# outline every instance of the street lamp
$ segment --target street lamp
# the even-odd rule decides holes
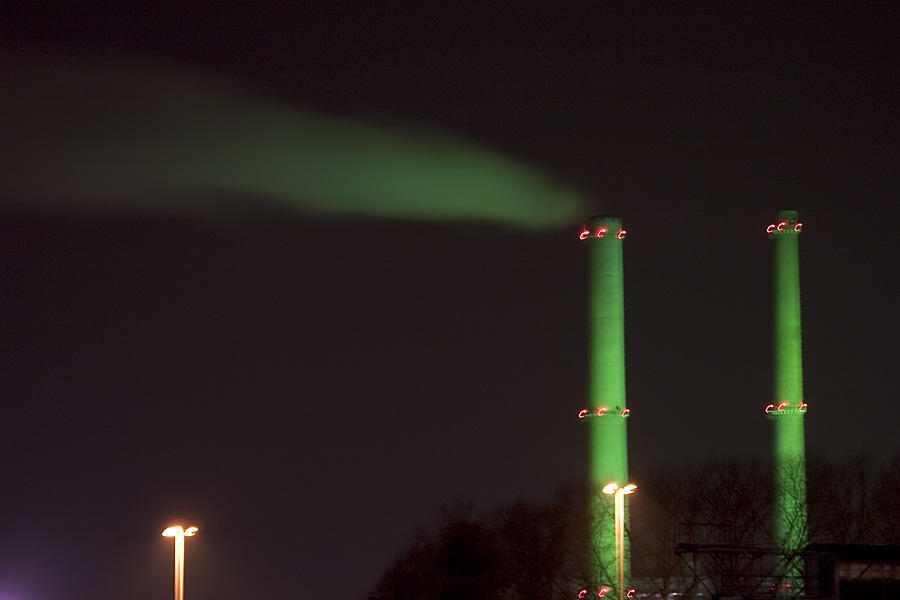
[[[615,533],[617,565],[617,580],[618,586],[617,593],[617,597],[621,600],[625,599],[625,576],[624,535],[624,495],[633,493],[636,488],[636,484],[628,484],[623,487],[619,487],[617,483],[609,483],[602,489],[603,493],[615,496]]]
[[[192,536],[198,531],[198,527],[190,527],[185,530],[180,526],[166,528],[162,533],[163,537],[175,537],[175,573],[174,596],[175,600],[183,600],[184,562],[184,538],[187,536]]]

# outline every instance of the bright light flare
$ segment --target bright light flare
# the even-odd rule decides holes
[[[637,486],[634,484],[628,484],[621,488],[615,483],[609,483],[602,489],[603,493],[610,495],[616,494],[617,492],[623,494],[630,494],[635,491]]]
[[[198,527],[190,527],[186,530],[179,526],[174,526],[166,529],[162,532],[162,536],[167,537],[174,537],[180,534],[186,536],[193,536],[198,531]]]

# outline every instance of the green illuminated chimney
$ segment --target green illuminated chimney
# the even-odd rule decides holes
[[[774,398],[766,411],[774,426],[775,492],[775,529],[776,543],[785,557],[781,575],[783,579],[779,595],[783,597],[796,597],[802,592],[802,563],[799,554],[807,544],[806,467],[805,460],[804,419],[807,407],[803,400],[801,322],[798,242],[802,226],[795,210],[778,211],[776,221],[768,226],[767,235],[775,244],[774,267]]]
[[[623,486],[629,483],[626,426],[629,411],[626,407],[624,343],[623,241],[625,234],[620,218],[608,216],[592,217],[580,235],[590,252],[590,318],[589,408],[581,414],[589,428],[589,486],[592,508],[591,585],[610,588],[608,596],[623,599],[625,590],[617,590],[617,560],[613,496],[602,494],[602,488],[611,482]],[[624,543],[625,588],[630,578],[630,553],[627,536]]]

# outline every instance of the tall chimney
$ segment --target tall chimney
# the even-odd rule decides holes
[[[624,340],[623,241],[625,234],[620,217],[598,216],[590,219],[580,237],[590,248],[590,406],[578,416],[585,418],[589,429],[589,489],[592,512],[591,569],[592,584],[615,590],[615,598],[624,599],[625,590],[617,590],[616,529],[614,517],[614,497],[600,492],[610,482],[624,487],[628,482],[628,465],[626,423],[629,412],[626,406]],[[627,537],[624,542],[625,583],[630,579],[630,552]]]
[[[780,596],[796,596],[802,592],[802,564],[800,554],[807,544],[806,466],[805,461],[804,420],[807,406],[803,399],[801,323],[798,244],[802,225],[795,210],[780,210],[775,221],[767,227],[767,236],[774,241],[774,400],[765,410],[774,424],[775,491],[775,526],[776,544],[784,556]]]

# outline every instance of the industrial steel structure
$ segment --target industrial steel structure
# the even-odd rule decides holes
[[[798,243],[802,225],[795,210],[780,210],[775,221],[767,227],[767,236],[774,241],[774,401],[766,407],[767,416],[774,422],[775,504],[775,527],[776,545],[784,557],[781,596],[796,596],[802,592],[802,560],[800,554],[807,544],[807,518],[804,420],[807,409],[803,396],[801,318]]]
[[[602,216],[591,218],[580,234],[580,239],[590,246],[590,313],[589,406],[579,412],[578,417],[587,421],[589,432],[589,485],[592,516],[589,586],[596,588],[590,592],[586,589],[578,596],[597,595],[624,599],[629,596],[630,554],[627,532],[627,508],[620,506],[616,515],[613,496],[601,493],[602,488],[635,488],[628,483],[627,421],[630,411],[626,403],[624,346],[623,226],[619,217]],[[803,591],[803,551],[808,546],[804,422],[807,406],[803,399],[798,237],[803,227],[794,210],[782,210],[777,213],[777,220],[767,227],[767,236],[774,241],[774,385],[772,402],[765,407],[766,416],[774,422],[775,501],[775,549],[737,548],[692,544],[682,547],[678,553],[747,554],[748,568],[766,556],[778,556],[780,561],[765,578],[772,582],[772,591],[780,597],[798,597]]]
[[[601,493],[602,489],[612,482],[622,486],[628,485],[628,463],[626,425],[629,411],[626,405],[625,378],[624,335],[623,242],[625,234],[620,218],[608,216],[592,217],[579,236],[590,248],[590,382],[589,386],[590,406],[579,413],[579,418],[585,419],[589,428],[590,462],[589,488],[592,511],[591,568],[591,585],[611,590],[609,595],[624,600],[630,576],[630,555],[627,532],[623,525],[619,546],[621,554],[617,558],[615,497]],[[623,578],[626,589],[619,589]],[[627,508],[623,520],[627,524]],[[624,577],[618,576],[620,571],[624,571]]]

